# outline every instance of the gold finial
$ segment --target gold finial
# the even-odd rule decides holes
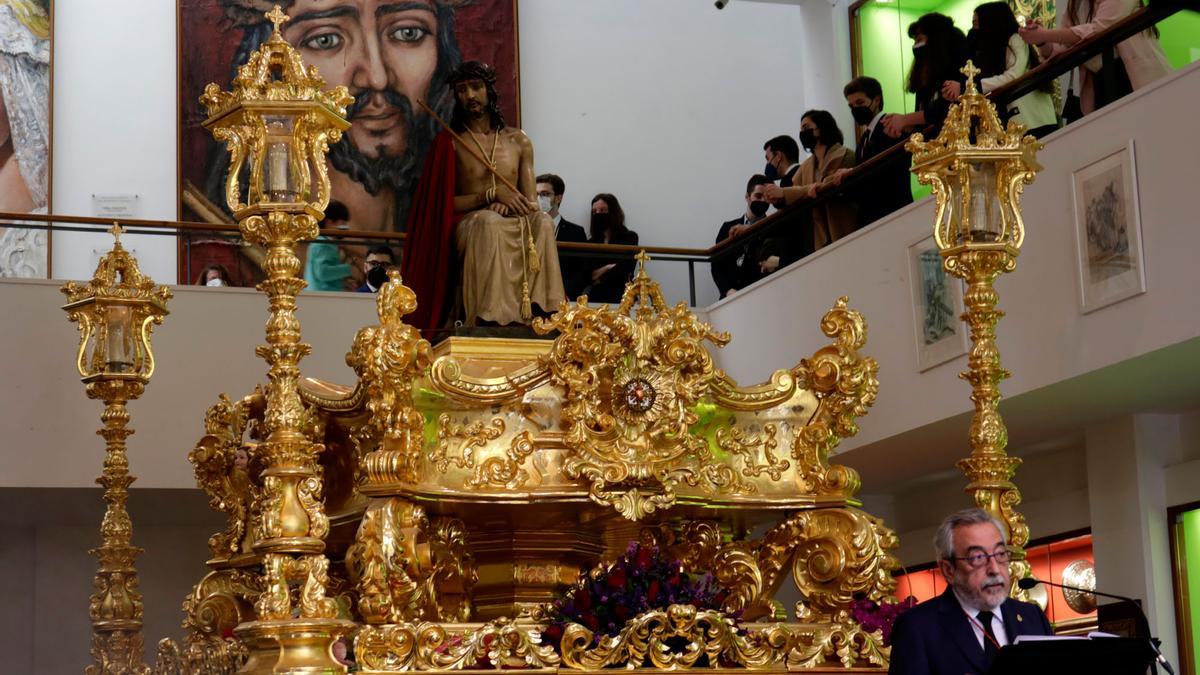
[[[972,93],[976,93],[975,77],[981,73],[981,70],[974,65],[972,60],[968,60],[963,68],[960,69],[960,72],[967,76],[966,91]]]
[[[276,4],[270,12],[265,13],[265,17],[274,24],[274,35],[279,36],[281,25],[290,20],[291,17],[283,13],[282,8]]]
[[[635,259],[639,265],[639,273],[644,275],[646,263],[651,259],[648,255],[645,250],[641,250],[636,254]]]
[[[120,240],[121,234],[123,234],[125,230],[120,225],[118,221],[113,221],[113,226],[107,230],[114,238],[116,246],[120,246]]]

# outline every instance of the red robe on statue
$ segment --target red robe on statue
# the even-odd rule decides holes
[[[452,290],[457,286],[453,278],[456,254],[453,233],[458,214],[453,210],[456,185],[456,159],[452,136],[443,129],[436,137],[427,155],[408,215],[405,250],[402,263],[403,282],[414,291],[417,297],[417,310],[404,319],[408,323],[422,330],[443,327],[452,302]]]

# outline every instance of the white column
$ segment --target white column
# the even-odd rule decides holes
[[[1162,640],[1162,652],[1175,665],[1178,661],[1170,550],[1169,546],[1164,466],[1176,462],[1181,455],[1179,419],[1172,415],[1138,415],[1119,418],[1088,428],[1085,433],[1089,500],[1098,590],[1139,598],[1148,617],[1152,634]]]

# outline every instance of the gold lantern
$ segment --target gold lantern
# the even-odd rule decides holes
[[[140,273],[136,260],[120,245],[121,227],[113,224],[114,248],[101,259],[92,280],[83,285],[68,281],[61,289],[69,301],[63,307],[72,322],[78,323],[81,336],[75,364],[90,398],[104,401],[103,426],[98,432],[106,441],[106,457],[99,483],[103,486],[106,511],[101,524],[102,546],[89,552],[100,561],[88,610],[93,626],[92,654],[94,661],[85,671],[91,675],[150,672],[143,662],[142,602],[134,560],[143,550],[132,545],[132,523],[126,508],[129,487],[136,478],[129,474],[124,440],[132,433],[126,403],[140,397],[154,370],[154,358],[150,338],[154,325],[161,324],[171,292]]]
[[[277,6],[265,16],[275,25],[271,35],[239,70],[229,93],[210,83],[201,98],[210,113],[204,124],[231,154],[224,193],[245,240],[267,247],[266,278],[258,287],[268,295],[270,314],[266,327],[266,343],[256,351],[269,365],[264,422],[265,440],[257,446],[263,485],[256,509],[263,514],[253,549],[258,557],[247,564],[262,566],[264,591],[255,605],[257,620],[240,625],[236,632],[250,647],[250,659],[241,673],[346,672],[331,656],[331,643],[354,628],[351,622],[338,619],[336,603],[325,596],[329,562],[324,553],[329,524],[323,505],[323,483],[316,456],[324,449],[311,432],[298,387],[300,361],[312,348],[301,340],[295,297],[305,286],[295,249],[297,242],[315,238],[331,193],[325,155],[347,127],[346,106],[353,100],[343,85],[326,92],[324,81],[281,36],[280,26],[289,19]]]
[[[272,35],[239,70],[231,92],[222,91],[214,82],[207,85],[201,100],[210,114],[202,124],[229,149],[230,159],[224,185],[225,201],[239,222],[253,216],[278,212],[308,215],[314,228],[330,198],[330,186],[325,157],[330,143],[336,143],[349,124],[345,118],[347,105],[353,100],[344,85],[325,92],[325,83],[313,67],[305,68],[298,52],[282,39],[279,26],[289,19],[277,6],[265,16],[275,24]],[[315,229],[304,231],[304,238],[315,238]]]
[[[913,154],[913,170],[922,184],[931,185],[936,203],[934,236],[947,272],[966,282],[964,319],[970,327],[972,343],[967,370],[959,375],[970,383],[975,410],[970,429],[971,456],[957,463],[969,480],[966,490],[978,505],[1006,524],[1013,553],[1011,566],[1014,582],[1031,574],[1023,548],[1030,536],[1023,516],[1015,510],[1022,498],[1012,479],[1021,460],[1006,454],[1007,432],[999,412],[999,383],[1010,375],[1001,367],[994,329],[1003,312],[997,309],[998,295],[993,285],[997,275],[1014,270],[1025,231],[1019,203],[1021,193],[1040,169],[1035,155],[1042,146],[1035,138],[1025,135],[1026,127],[1014,121],[1002,127],[993,104],[976,89],[975,78],[981,71],[970,62],[962,70],[968,80],[960,100],[951,107],[939,136],[927,142],[921,134],[914,134],[905,147]]]

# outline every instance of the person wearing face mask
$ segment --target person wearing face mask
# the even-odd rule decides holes
[[[635,266],[633,255],[616,261],[612,258],[595,258],[589,263],[587,281],[590,285],[583,290],[590,302],[614,304],[619,303],[624,292],[625,286],[633,277]],[[599,193],[591,201],[591,222],[589,243],[636,246],[639,241],[638,234],[625,226],[625,215],[615,195],[608,193]]]
[[[351,276],[353,269],[349,263],[343,261],[344,256],[337,245],[329,242],[328,237],[323,234],[308,246],[304,277],[310,289],[318,291],[346,291],[346,279]],[[325,210],[325,215],[320,224],[321,232],[349,229],[349,211],[343,203],[336,201],[331,201]]]
[[[758,247],[754,242],[738,247],[713,261],[711,268],[712,276],[722,298],[753,283],[761,276],[757,254]],[[765,216],[770,206],[763,194],[763,187],[771,182],[765,175],[757,174],[750,178],[747,184],[745,197],[746,209],[743,215],[735,219],[723,223],[716,238],[718,244],[728,239],[737,237]]]
[[[800,151],[795,139],[786,135],[780,135],[768,141],[763,146],[766,163],[764,174],[771,182],[778,181],[780,187],[791,187],[793,183],[793,178],[800,165],[799,161]]]
[[[223,287],[231,285],[229,274],[226,268],[220,264],[213,263],[205,266],[198,278],[196,284],[211,287]]]
[[[950,17],[937,13],[927,13],[909,26],[908,33],[913,42],[913,60],[908,79],[907,90],[915,95],[915,112],[889,115],[882,120],[888,134],[895,137],[930,126],[939,128],[949,111],[950,101],[941,95],[947,81],[963,82],[965,78],[960,71],[968,57],[966,36],[954,24]],[[930,138],[936,136],[936,131],[926,136]]]
[[[536,177],[536,194],[540,210],[548,215],[554,223],[556,242],[587,243],[587,234],[584,228],[563,218],[560,212],[561,203],[565,192],[565,184],[562,178],[555,174],[545,173]],[[559,256],[565,294],[568,300],[574,300],[586,285],[588,281],[583,258],[570,252],[560,251]]]
[[[800,144],[812,155],[800,166],[794,178],[795,186],[785,188],[772,185],[764,188],[764,198],[773,203],[782,202],[786,205],[814,198],[826,191],[835,188],[835,176],[839,170],[852,167],[854,163],[853,154],[842,145],[843,136],[832,115],[825,110],[809,110],[801,116]],[[857,223],[855,205],[849,200],[835,197],[815,205],[809,212],[811,219],[811,250],[817,250],[854,231]],[[804,240],[807,236],[802,227],[800,233],[792,232],[790,251],[774,252],[764,258],[762,265],[762,273],[768,273],[797,259],[810,249]],[[796,255],[798,242],[800,255]]]
[[[388,245],[377,245],[370,248],[363,263],[363,269],[365,276],[365,282],[357,288],[357,292],[376,293],[388,279],[388,272],[396,267],[393,251]]]
[[[900,151],[871,177],[852,187],[849,194],[857,204],[857,227],[861,228],[913,202],[910,174],[911,156],[906,152]],[[877,79],[863,76],[854,79],[844,86],[843,92],[858,130],[855,158],[855,165],[862,164],[901,143],[901,139],[888,135],[881,124],[885,114],[882,88]],[[850,169],[843,168],[834,173],[833,182],[839,185]]]
[[[1019,35],[1019,23],[1011,8],[1004,0],[997,0],[977,6],[972,16],[973,28],[968,34],[968,48],[974,65],[981,70],[977,81],[979,91],[986,94],[1018,78],[1037,65],[1038,56],[1035,48],[1026,44]],[[1006,123],[1008,119],[1014,119],[1025,125],[1030,135],[1040,139],[1058,128],[1057,113],[1051,95],[1054,88],[1052,81],[1047,81],[1039,90],[1031,92],[1007,104],[1001,114],[1001,122]],[[959,99],[963,86],[957,81],[946,81],[941,95],[952,102]]]
[[[938,568],[948,587],[944,593],[900,614],[893,627],[889,675],[954,675],[988,673],[998,652],[1021,636],[1043,636],[1053,634],[1049,623],[1038,605],[1009,598],[1011,552],[1007,545],[1005,526],[990,514],[977,507],[949,515],[940,525],[934,539]]]

